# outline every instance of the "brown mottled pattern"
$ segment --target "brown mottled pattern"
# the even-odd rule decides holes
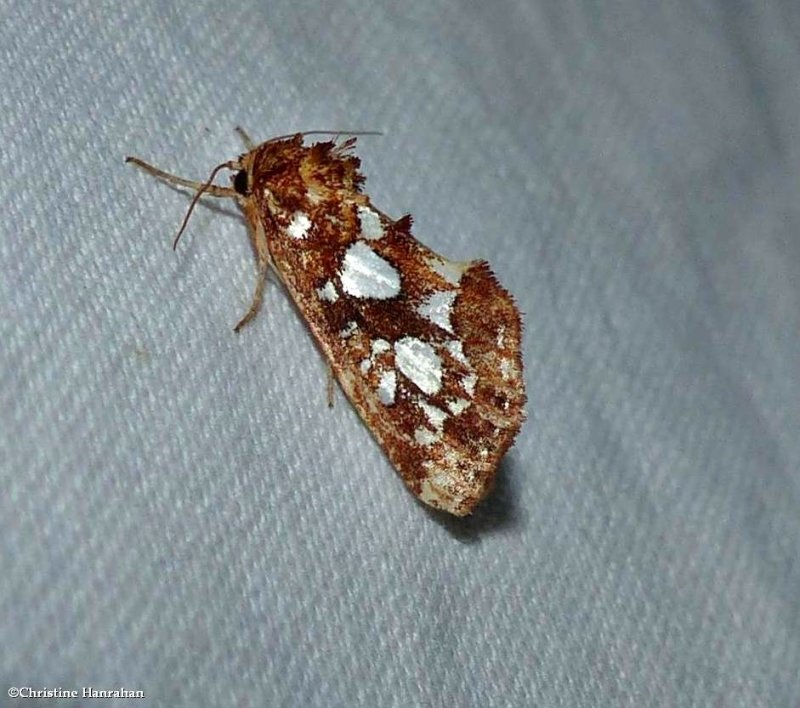
[[[359,159],[350,153],[355,138],[337,146],[332,141],[304,147],[302,134],[291,138],[264,142],[239,160],[249,174],[249,194],[238,199],[251,224],[251,234],[262,227],[270,257],[328,359],[342,387],[412,491],[426,503],[458,515],[468,514],[489,491],[499,462],[522,425],[525,398],[520,349],[521,319],[511,297],[499,284],[485,262],[452,264],[463,272],[459,285],[454,285],[430,267],[430,259],[443,259],[410,236],[411,217],[393,221],[378,211],[386,235],[366,243],[400,273],[401,293],[390,299],[357,298],[344,294],[339,278],[344,253],[359,237],[358,205],[372,205],[360,188],[364,178],[358,173]],[[442,387],[435,395],[427,396],[398,371],[395,401],[389,405],[382,404],[376,393],[381,372],[395,367],[393,350],[375,356],[366,374],[359,365],[370,357],[372,342],[380,338],[392,343],[409,335],[432,345],[442,360]],[[417,313],[417,308],[432,292],[457,290],[450,318],[455,334],[450,334]],[[415,441],[415,431],[421,428],[439,434],[418,403],[422,400],[448,413],[437,441],[425,447]],[[313,224],[303,240],[291,237],[285,230],[297,212],[307,215]],[[334,303],[320,298],[317,291],[331,280],[340,296]],[[468,365],[455,358],[444,344],[460,339]],[[468,400],[471,404],[456,415],[448,409],[448,402]],[[463,380],[473,374],[477,379],[473,397],[466,393]],[[359,329],[345,339],[339,333],[354,321]]]

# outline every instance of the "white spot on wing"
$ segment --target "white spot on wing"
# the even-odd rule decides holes
[[[374,211],[368,207],[361,205],[357,209],[361,227],[361,236],[368,240],[375,240],[384,237],[384,230],[379,215]]]
[[[339,336],[344,339],[348,338],[354,334],[358,329],[358,324],[354,321],[349,321],[346,325],[344,329],[339,332]]]
[[[395,370],[389,370],[382,373],[378,388],[378,396],[380,401],[385,405],[390,405],[394,403],[396,391],[397,378]]]
[[[512,376],[514,366],[512,360],[508,359],[503,359],[500,363],[500,370],[501,376],[503,380],[507,380]]]
[[[458,285],[463,274],[469,267],[471,263],[456,263],[440,257],[427,258],[428,265],[439,275],[452,285]]]
[[[429,395],[435,394],[441,389],[442,371],[442,363],[440,358],[436,353],[431,345],[413,337],[404,337],[394,344],[396,364],[400,371],[425,393]]]
[[[368,373],[375,362],[375,359],[381,354],[391,350],[391,344],[386,340],[378,338],[372,342],[371,353],[369,357],[363,359],[360,363],[361,372],[365,375]],[[391,375],[395,376],[394,371]]]
[[[458,416],[471,405],[470,401],[464,399],[458,398],[447,402],[447,405],[452,414]]]
[[[446,412],[420,399],[418,402],[419,407],[422,409],[431,424],[435,429],[440,430],[448,416]]]
[[[325,285],[317,290],[318,297],[322,300],[330,302],[335,302],[340,298],[337,292],[334,283],[330,280],[325,283]]]
[[[457,340],[451,340],[446,343],[446,347],[449,352],[456,360],[465,365],[469,366],[469,363],[463,351],[463,347],[461,342]]]
[[[391,349],[391,344],[387,340],[379,338],[373,341],[372,346],[372,355],[375,356],[388,351]]]
[[[294,214],[290,223],[287,229],[288,235],[295,239],[304,239],[307,235],[312,223],[307,215],[299,211]]]
[[[350,246],[345,254],[340,277],[343,289],[346,293],[355,297],[364,298],[386,299],[396,297],[400,292],[400,275],[393,265],[377,254],[365,243],[361,241],[356,241]]]
[[[463,377],[462,381],[462,385],[465,390],[470,396],[474,396],[475,387],[477,383],[477,376],[474,374],[470,374]]]
[[[446,331],[453,333],[452,325],[450,319],[453,303],[457,294],[455,290],[450,291],[440,291],[432,293],[425,301],[418,306],[417,311],[419,314]]]
[[[425,446],[429,446],[435,443],[439,439],[440,435],[432,432],[429,429],[422,427],[415,429],[414,438],[416,443]]]

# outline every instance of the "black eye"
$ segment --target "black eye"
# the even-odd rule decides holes
[[[241,170],[235,175],[233,183],[234,190],[238,193],[242,195],[248,195],[248,175],[246,170]]]

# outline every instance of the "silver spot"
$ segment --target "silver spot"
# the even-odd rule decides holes
[[[446,331],[453,333],[452,325],[450,319],[452,308],[457,292],[453,290],[451,291],[440,291],[432,293],[425,301],[418,306],[417,311],[419,314]]]
[[[386,340],[380,338],[373,341],[371,349],[372,349],[372,355],[375,356],[388,351],[391,350],[391,344]]]
[[[459,398],[457,399],[449,400],[447,403],[448,408],[452,414],[458,416],[471,405],[470,401],[463,399]]]
[[[339,332],[339,336],[344,339],[348,338],[354,334],[358,329],[358,324],[354,321],[349,321],[345,327]]]
[[[438,430],[442,429],[444,422],[448,416],[446,412],[432,405],[421,399],[418,402],[419,407],[423,410],[429,421],[434,428]]]
[[[389,370],[382,373],[378,388],[378,396],[380,401],[385,405],[390,405],[394,403],[395,399],[397,379],[395,370]]]
[[[294,213],[291,221],[287,229],[288,235],[295,239],[304,239],[307,235],[312,223],[307,215],[299,211]]]
[[[429,429],[422,427],[415,429],[414,438],[417,443],[424,446],[429,446],[433,444],[441,437],[441,433],[432,433]]]
[[[470,267],[471,263],[456,263],[437,256],[428,258],[427,261],[432,270],[452,285],[458,285],[462,276],[466,270]]]
[[[448,351],[456,360],[469,367],[469,362],[464,354],[462,343],[456,340],[451,340],[446,343],[446,347]]]
[[[372,362],[370,358],[364,358],[360,363],[360,369],[363,375],[367,375],[371,368]]]
[[[462,385],[465,390],[470,396],[474,396],[475,387],[477,383],[477,376],[474,374],[470,374],[463,377],[462,381]]]
[[[398,271],[386,260],[374,252],[368,245],[361,241],[356,241],[350,246],[345,254],[340,277],[343,289],[347,294],[360,298],[388,299],[397,296],[400,292],[400,277]]]
[[[514,365],[512,360],[508,359],[503,359],[500,363],[500,370],[501,376],[504,380],[508,380],[512,375],[514,369]]]
[[[335,302],[340,298],[337,292],[334,283],[330,280],[325,283],[325,285],[317,290],[318,297],[322,300],[330,302]]]
[[[413,337],[404,337],[396,342],[394,346],[396,364],[400,371],[425,393],[429,395],[435,394],[441,389],[442,371],[442,363],[440,358],[429,344]]]
[[[379,215],[374,211],[368,207],[359,204],[357,211],[361,225],[361,236],[368,240],[375,240],[384,237],[384,230]]]

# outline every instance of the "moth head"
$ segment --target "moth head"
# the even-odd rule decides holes
[[[229,177],[234,191],[239,197],[251,197],[253,185],[254,153],[257,151],[255,149],[240,155],[233,168],[236,171]]]
[[[297,166],[302,160],[303,156],[307,150],[303,145],[303,137],[301,133],[288,138],[281,138],[268,140],[255,147],[252,151],[243,157],[253,172],[259,176],[259,180],[263,178],[268,181],[284,180],[291,173],[297,171]]]
[[[318,187],[320,191],[329,192],[341,189],[358,189],[364,178],[358,173],[359,161],[352,152],[356,140],[351,137],[338,144],[335,140],[304,145],[304,137],[318,131],[313,131],[269,140],[254,148],[246,157],[252,157],[251,175],[259,185],[263,182],[267,184],[280,185],[279,192],[289,196],[305,194],[311,184]]]

